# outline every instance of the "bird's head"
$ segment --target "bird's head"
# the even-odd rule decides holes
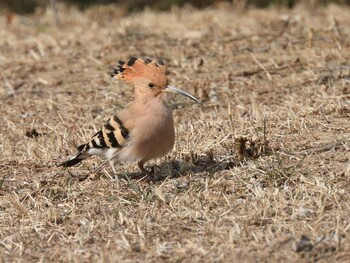
[[[154,61],[150,59],[143,60],[133,57],[131,57],[127,62],[119,61],[119,65],[113,68],[113,71],[111,75],[113,78],[125,81],[134,85],[135,89],[136,96],[145,97],[156,97],[161,96],[167,92],[176,93],[187,97],[193,100],[198,103],[200,102],[193,96],[179,89],[172,86],[168,85],[168,78],[166,75],[166,68],[164,63],[162,60]]]

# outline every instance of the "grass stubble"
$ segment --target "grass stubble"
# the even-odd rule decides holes
[[[58,261],[63,262],[133,262],[138,261],[205,262],[346,262],[350,257],[350,192],[350,141],[350,9],[336,6],[311,10],[301,6],[291,10],[278,9],[237,11],[233,10],[209,9],[198,11],[187,8],[164,13],[155,13],[149,10],[129,16],[115,7],[95,8],[84,13],[59,5],[60,27],[52,26],[52,13],[44,10],[30,17],[17,16],[10,24],[0,23],[0,60],[2,84],[0,88],[1,113],[0,123],[0,262]],[[119,179],[114,178],[108,168],[98,173],[91,172],[101,161],[94,157],[68,172],[54,166],[76,151],[75,147],[89,138],[109,116],[116,112],[132,99],[132,87],[112,81],[106,72],[119,60],[133,56],[162,58],[167,62],[171,83],[188,91],[202,100],[202,108],[176,96],[172,101],[177,131],[176,147],[168,156],[149,164],[154,165],[154,178],[143,178],[134,164],[118,166]]]

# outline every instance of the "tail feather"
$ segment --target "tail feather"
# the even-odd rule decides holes
[[[73,166],[90,157],[90,155],[83,152],[79,152],[78,154],[70,158],[66,161],[58,165],[59,167],[61,166],[65,167],[69,167]]]
[[[88,144],[81,144],[83,145],[79,145],[77,148],[77,151],[81,152],[84,151],[85,147],[87,151]]]

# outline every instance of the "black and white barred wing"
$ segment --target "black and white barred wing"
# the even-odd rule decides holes
[[[125,146],[129,138],[129,130],[125,127],[123,123],[117,115],[115,115],[106,122],[101,130],[94,134],[90,141],[77,147],[78,153],[74,156],[65,161],[58,166],[70,167],[75,165],[79,163],[90,156],[95,155],[108,159],[112,159],[114,154],[119,150]]]

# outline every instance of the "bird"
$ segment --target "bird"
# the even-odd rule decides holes
[[[172,110],[168,103],[168,93],[175,93],[186,97],[200,104],[199,100],[190,94],[176,87],[169,85],[165,64],[162,60],[142,59],[134,57],[130,57],[126,62],[119,60],[118,66],[112,68],[111,78],[124,81],[134,86],[134,100],[116,114],[111,117],[106,121],[101,129],[93,135],[90,141],[77,147],[78,152],[67,160],[57,166],[70,167],[76,165],[91,156],[98,156],[105,160],[103,164],[109,162],[114,174],[117,174],[115,167],[115,163],[125,163],[136,162],[142,173],[149,173],[144,165],[147,161],[162,157],[172,150],[175,140],[175,134]]]

